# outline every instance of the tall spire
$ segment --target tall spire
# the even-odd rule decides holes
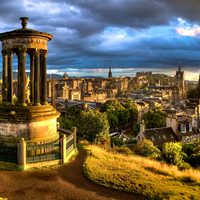
[[[112,78],[111,66],[110,64],[109,69],[108,78]]]
[[[179,65],[179,71],[182,71],[181,62],[180,60]]]

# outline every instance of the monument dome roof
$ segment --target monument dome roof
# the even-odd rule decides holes
[[[47,33],[38,31],[31,29],[26,28],[27,24],[28,17],[21,17],[20,20],[22,20],[22,27],[21,29],[17,29],[12,31],[1,33],[0,34],[0,41],[4,40],[4,39],[20,37],[33,36],[39,36],[47,38],[49,40],[50,40],[54,37],[52,35]]]

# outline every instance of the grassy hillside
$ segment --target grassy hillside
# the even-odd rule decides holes
[[[142,157],[134,155],[125,155],[117,153],[108,152],[101,148],[93,145],[90,145],[85,148],[88,150],[88,155],[85,161],[84,166],[84,170],[89,179],[100,185],[130,192],[137,194],[141,194],[146,196],[152,199],[178,199],[176,200],[185,199],[199,199],[200,195],[200,172],[195,170],[180,171],[174,166],[168,166],[167,164],[163,164],[157,161],[152,160]]]

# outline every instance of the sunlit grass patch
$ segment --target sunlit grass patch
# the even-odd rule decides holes
[[[199,199],[200,193],[200,189],[199,185],[200,179],[200,172],[195,170],[180,171],[177,167],[168,165],[157,161],[134,155],[126,155],[118,153],[108,152],[101,148],[94,145],[90,145],[86,147],[88,151],[88,155],[85,161],[84,166],[84,170],[87,176],[93,181],[104,186],[126,191],[138,194],[141,194],[154,199]]]

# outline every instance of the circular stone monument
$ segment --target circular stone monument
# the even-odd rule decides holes
[[[13,31],[2,33],[0,35],[0,40],[2,43],[2,54],[3,58],[2,69],[2,77],[3,81],[2,88],[2,103],[0,106],[0,142],[17,143],[23,137],[26,142],[31,143],[44,143],[59,139],[59,135],[57,131],[57,118],[61,115],[57,110],[47,103],[47,43],[54,37],[50,34],[36,31],[31,29],[26,29],[28,17],[21,17],[22,23],[22,28]],[[16,103],[14,103],[13,96],[13,56],[14,52],[17,56],[18,60],[18,82],[17,95],[18,99]],[[25,58],[28,53],[30,60],[30,99],[27,99],[27,87],[25,69]]]

